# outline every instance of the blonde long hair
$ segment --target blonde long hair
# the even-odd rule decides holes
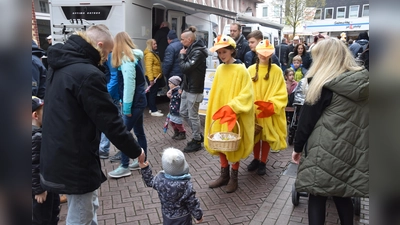
[[[358,71],[364,69],[358,65],[354,58],[349,50],[341,40],[334,38],[329,38],[319,42],[312,48],[311,53],[313,61],[312,65],[309,70],[307,74],[307,78],[312,77],[312,81],[309,85],[306,95],[305,102],[312,105],[316,103],[319,99],[321,95],[322,89],[325,83],[326,83],[337,77],[347,71]]]
[[[131,50],[136,48],[136,47],[128,33],[124,32],[120,32],[115,36],[114,41],[114,47],[112,53],[112,66],[116,68],[120,66],[122,63],[125,56],[128,60],[134,62],[135,58]]]
[[[156,42],[156,40],[154,39],[148,39],[146,42],[146,49],[150,50],[148,51],[153,51],[153,41]]]

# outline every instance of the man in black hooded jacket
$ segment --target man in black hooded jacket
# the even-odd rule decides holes
[[[192,136],[193,138],[184,149],[184,152],[194,152],[201,149],[201,144],[204,140],[204,138],[201,131],[200,132],[201,127],[199,113],[198,113],[200,104],[203,100],[204,85],[206,69],[206,60],[208,53],[205,45],[202,40],[196,40],[196,27],[192,26],[183,31],[181,35],[181,42],[184,47],[180,52],[180,66],[181,70],[184,75],[182,83],[182,87],[183,91],[181,97],[180,114],[187,123],[188,123],[192,130]]]
[[[42,186],[47,190],[55,193],[67,195],[69,205],[66,224],[97,224],[96,210],[98,206],[97,190],[106,179],[101,168],[98,148],[100,140],[100,133],[103,132],[116,147],[131,158],[139,157],[139,161],[144,162],[144,155],[143,151],[133,136],[126,128],[107,90],[105,74],[99,68],[106,60],[113,47],[112,37],[107,27],[103,25],[93,25],[85,32],[79,32],[73,35],[63,44],[55,44],[48,50],[49,62],[49,68],[46,85],[46,92],[43,119],[43,135],[40,162],[40,179]]]

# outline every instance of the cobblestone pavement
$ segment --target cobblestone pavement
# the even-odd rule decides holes
[[[295,178],[291,176],[282,174],[290,161],[293,149],[290,145],[286,150],[276,153],[270,153],[267,165],[267,175],[261,176],[247,171],[247,165],[252,161],[252,155],[241,161],[239,172],[239,187],[236,192],[228,194],[221,188],[212,189],[208,188],[208,182],[215,180],[219,176],[220,168],[219,157],[209,155],[205,149],[194,153],[184,154],[190,166],[190,172],[192,176],[192,181],[204,213],[204,220],[202,224],[242,224],[259,225],[263,224],[272,225],[287,225],[308,224],[307,211],[307,197],[301,197],[299,206],[293,207],[291,196],[292,188]],[[101,186],[99,193],[98,225],[124,224],[162,224],[162,217],[160,203],[156,192],[144,185],[139,171],[133,171],[131,176],[119,179],[108,178]],[[187,141],[191,140],[190,129],[187,125],[187,140],[176,141],[171,139],[173,132],[171,128],[165,134],[162,129],[166,117],[152,117],[145,109],[145,128],[148,144],[148,159],[155,173],[161,170],[161,154],[163,149],[172,146],[183,150]],[[355,217],[355,225],[369,224],[369,199],[361,199],[361,217]],[[336,209],[332,200],[328,200],[326,225],[340,224]],[[102,160],[103,170],[105,174],[118,167],[119,162],[112,163],[107,159]],[[61,205],[61,216],[59,224],[64,225],[67,212],[67,202]],[[166,115],[168,111],[168,102],[164,99],[158,99],[158,106]],[[114,155],[116,151],[113,145],[109,155]],[[204,116],[201,116],[202,121],[204,125]]]

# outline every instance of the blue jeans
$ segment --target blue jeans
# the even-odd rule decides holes
[[[139,144],[143,149],[147,157],[147,142],[144,130],[143,119],[144,108],[140,108],[132,107],[131,114],[133,115],[130,117],[125,116],[127,115],[123,115],[123,119],[125,126],[126,126],[128,131],[132,130],[132,128]],[[122,152],[121,153],[121,163],[122,167],[127,168],[128,168],[129,164],[129,157],[127,156]],[[161,128],[160,131],[161,133]]]
[[[157,112],[156,102],[157,92],[158,94],[158,89],[159,85],[157,81],[150,89],[147,100],[149,109],[152,111],[150,112]],[[164,77],[160,78],[163,79],[164,79]]]
[[[200,121],[199,112],[198,114],[200,104],[203,100],[203,93],[191,93],[184,91],[183,91],[181,95],[181,101],[180,110],[179,112],[181,117],[188,123],[192,130],[192,133],[193,139],[197,140],[201,140],[201,136],[199,135],[201,134],[200,127],[201,129]]]
[[[104,152],[109,153],[110,147],[110,142],[108,138],[106,137],[104,133],[101,133],[101,137],[99,150],[102,152]],[[113,100],[114,105],[118,108],[119,113],[121,116],[121,108],[120,101],[118,100]]]
[[[281,64],[281,68],[284,74],[285,72],[286,68],[287,70],[287,65],[284,65],[282,62]]]
[[[84,194],[72,195],[66,195],[68,204],[68,211],[66,221],[66,225],[97,225],[97,214],[96,212],[99,206],[97,190]]]

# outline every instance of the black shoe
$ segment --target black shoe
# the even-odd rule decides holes
[[[182,140],[186,139],[186,132],[179,132],[179,134],[173,139],[178,140]]]
[[[204,142],[204,138],[203,134],[200,133],[200,138],[201,136],[200,142]]]
[[[260,160],[256,159],[253,159],[251,163],[249,164],[247,168],[249,172],[250,171],[251,172],[257,170],[259,168]]]
[[[121,151],[118,151],[114,156],[110,157],[110,161],[113,162],[113,161],[117,161],[121,160]]]
[[[266,163],[260,162],[257,172],[258,175],[265,175],[266,173]]]
[[[179,134],[179,130],[174,130],[174,135],[170,138],[175,139]]]
[[[109,157],[109,153],[107,152],[106,152],[99,150],[99,155],[100,159],[107,159]]]
[[[184,152],[188,153],[193,152],[195,152],[201,149],[202,148],[201,143],[200,141],[193,139],[192,138],[192,142],[191,140],[184,149]]]

